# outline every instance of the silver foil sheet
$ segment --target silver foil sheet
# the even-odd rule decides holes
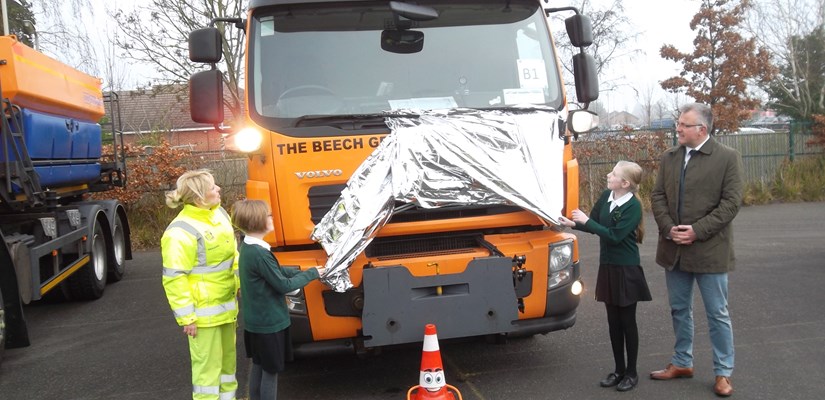
[[[462,205],[490,205],[499,204],[516,205],[532,212],[550,224],[558,225],[557,219],[563,207],[563,141],[557,132],[559,115],[554,109],[532,109],[491,111],[461,109],[421,111],[415,115],[398,113],[385,119],[392,132],[353,174],[338,200],[312,231],[312,239],[320,243],[329,257],[325,266],[328,272],[322,281],[338,293],[352,287],[347,268],[368,245],[394,213],[397,201],[425,208],[435,208]]]

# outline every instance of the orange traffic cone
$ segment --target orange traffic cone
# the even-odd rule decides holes
[[[438,342],[435,324],[427,324],[425,328],[419,385],[414,386],[408,390],[407,400],[463,400],[460,392],[453,386],[446,384]]]

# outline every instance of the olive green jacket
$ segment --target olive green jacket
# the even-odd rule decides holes
[[[671,271],[677,262],[681,271],[701,273],[721,273],[734,270],[735,261],[732,223],[742,204],[744,180],[741,156],[737,151],[710,138],[690,160],[685,170],[684,198],[681,223],[677,216],[680,177],[685,151],[684,146],[678,146],[665,151],[661,158],[657,179],[651,195],[652,209],[659,231],[656,262]],[[692,225],[697,238],[691,245],[678,245],[668,238],[672,226],[679,225]]]

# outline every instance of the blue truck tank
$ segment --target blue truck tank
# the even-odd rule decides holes
[[[96,122],[58,116],[28,109],[22,109],[22,120],[23,138],[43,188],[74,185],[94,182],[100,179],[101,168],[99,161],[101,154],[101,126]],[[9,161],[16,161],[16,155],[10,154]],[[5,161],[5,155],[0,152],[0,161]]]

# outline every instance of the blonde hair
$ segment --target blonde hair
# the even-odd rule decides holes
[[[198,169],[200,170],[187,171],[178,178],[176,184],[176,189],[166,192],[165,197],[166,205],[171,208],[176,208],[183,204],[195,205],[196,206],[204,203],[207,194],[215,183],[214,178],[209,170],[205,169]]]
[[[237,228],[246,234],[253,233],[260,233],[267,231],[267,221],[270,217],[270,208],[267,203],[261,200],[241,200],[234,203],[232,207],[232,222]]]
[[[643,169],[641,166],[634,162],[628,161],[619,161],[616,165],[617,172],[619,173],[619,177],[626,181],[630,184],[629,191],[639,198],[637,192],[642,181]],[[644,214],[643,212],[636,230],[636,239],[638,243],[642,243],[644,236]]]

